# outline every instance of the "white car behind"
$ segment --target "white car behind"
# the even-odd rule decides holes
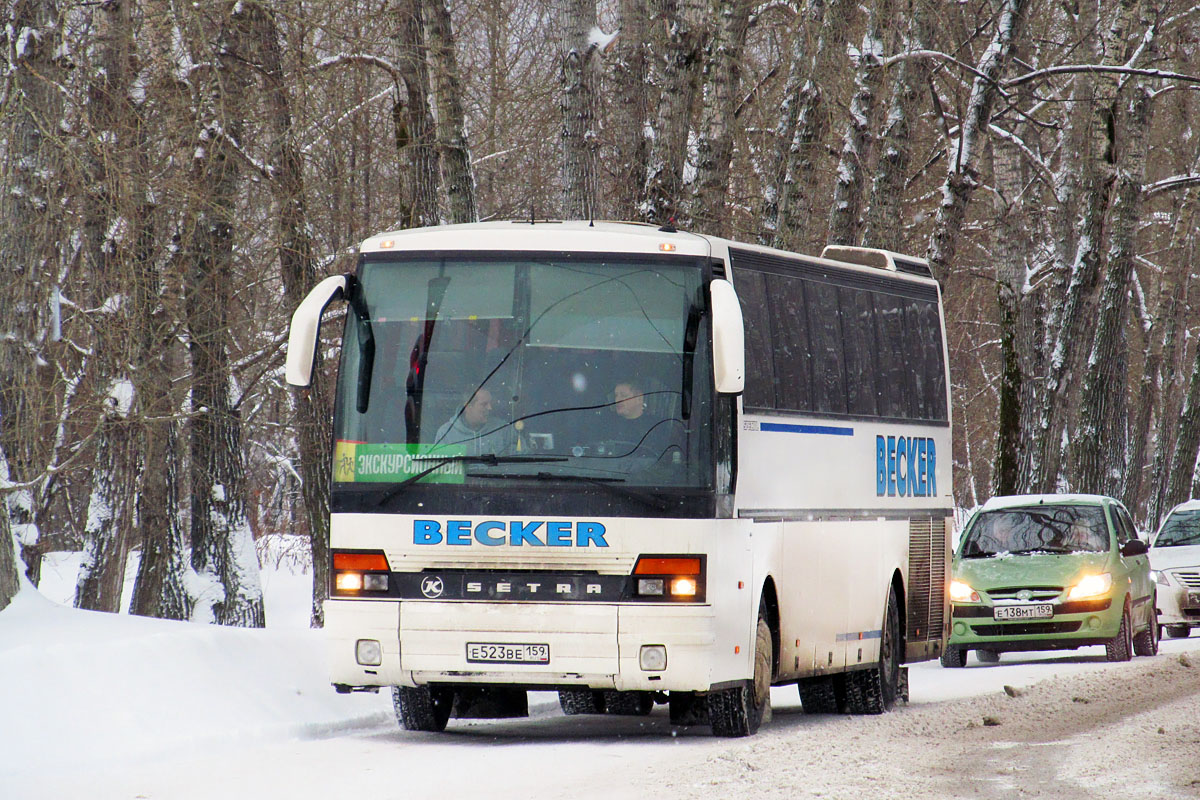
[[[1173,508],[1159,527],[1150,549],[1150,562],[1153,576],[1156,581],[1159,621],[1168,636],[1175,638],[1187,637],[1192,627],[1200,627],[1200,500],[1191,500]]]

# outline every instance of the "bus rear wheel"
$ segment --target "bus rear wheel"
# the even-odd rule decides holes
[[[774,658],[772,633],[765,615],[765,610],[760,608],[757,624],[753,679],[737,687],[709,692],[707,696],[708,713],[713,735],[725,737],[740,737],[755,734],[769,711]]]
[[[441,732],[445,729],[454,703],[454,689],[442,687],[420,686],[415,688],[405,687],[393,687],[392,692],[394,710],[398,721],[405,731]]]
[[[900,671],[900,636],[898,607],[894,585],[889,590],[881,634],[879,662],[877,666],[846,674],[847,707],[850,714],[881,714],[893,708],[898,694]]]

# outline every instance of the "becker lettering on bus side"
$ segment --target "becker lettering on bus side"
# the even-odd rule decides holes
[[[512,521],[506,522],[494,520],[483,521],[473,525],[470,520],[447,520],[444,524],[436,520],[418,519],[413,522],[413,543],[419,545],[433,545],[470,546],[476,543],[488,546],[608,547],[604,524],[592,521]]]
[[[914,437],[876,436],[876,480],[877,496],[926,497],[935,496],[937,492],[936,479],[936,448],[933,438]]]

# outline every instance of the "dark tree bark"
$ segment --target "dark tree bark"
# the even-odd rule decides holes
[[[691,206],[691,227],[706,233],[724,236],[729,234],[729,216],[725,208],[725,199],[728,192],[736,126],[736,106],[741,85],[741,67],[752,4],[747,0],[720,0],[717,4],[717,28],[706,58],[702,116],[699,132],[697,172]]]
[[[206,595],[196,598],[195,610],[202,614],[211,609],[212,619],[220,624],[254,627],[264,626],[264,613],[255,552],[246,514],[245,477],[240,410],[233,404],[231,363],[228,351],[229,313],[237,280],[233,265],[233,239],[242,157],[237,148],[244,129],[248,80],[242,66],[245,61],[248,20],[239,2],[224,4],[216,30],[210,32],[205,54],[213,63],[196,92],[195,150],[191,178],[193,204],[188,208],[180,257],[183,269],[189,357],[192,365],[190,460],[192,567],[207,584]]]
[[[270,123],[270,184],[277,212],[278,255],[287,308],[296,308],[318,278],[310,231],[310,224],[305,197],[303,163],[296,145],[291,99],[284,74],[280,36],[271,7],[255,3],[247,5],[259,55],[263,85]],[[313,599],[311,619],[315,628],[323,625],[323,602],[328,596],[329,575],[330,461],[328,454],[330,435],[329,417],[332,403],[319,376],[311,387],[292,387],[300,462],[301,490],[310,537],[313,566]],[[314,375],[321,376],[324,362],[318,349]]]
[[[449,11],[443,0],[419,0],[429,63],[429,73],[432,80],[432,94],[437,111],[436,118],[437,141],[441,157],[442,176],[448,202],[449,223],[475,222],[478,218],[474,182],[467,142],[462,97],[463,90],[454,49],[455,42]]]
[[[595,78],[593,62],[595,48],[589,40],[590,32],[596,25],[596,0],[559,0],[557,9],[561,39],[559,43],[562,168],[563,197],[562,214],[564,219],[590,219],[596,217],[596,157],[597,135],[595,128]]]
[[[687,157],[687,144],[700,76],[702,56],[706,35],[703,0],[653,0],[654,18],[651,40],[654,47],[654,55],[651,61],[650,81],[658,92],[658,105],[648,159],[645,187],[646,202],[639,215],[644,222],[666,224],[678,220],[681,208],[684,170]]]
[[[425,41],[419,0],[403,0],[398,4],[396,41],[399,54],[397,65],[404,83],[407,99],[402,108],[393,108],[400,154],[407,156],[411,165],[406,172],[410,188],[411,210],[406,223],[408,227],[434,226],[441,220],[438,208],[439,154],[436,144],[437,135],[430,108],[430,85],[428,65],[424,57]]]
[[[929,70],[925,58],[903,59],[896,67],[892,80],[891,98],[885,124],[881,134],[880,151],[871,185],[870,198],[865,212],[862,238],[863,246],[896,250],[903,250],[902,229],[904,190],[914,147],[912,123],[920,112],[918,101],[928,81]],[[922,0],[916,0],[908,5],[908,44],[912,50],[926,49],[931,39],[925,6]]]
[[[874,145],[872,134],[883,76],[881,66],[884,55],[883,31],[891,22],[893,3],[889,0],[878,0],[868,8],[867,32],[859,49],[859,58],[855,78],[855,90],[843,137],[843,143],[834,185],[834,192],[829,218],[829,245],[855,246],[858,242],[865,189],[864,184]]]
[[[998,81],[1003,74],[1024,22],[1028,4],[1027,0],[1004,0],[997,17],[996,28],[990,44],[980,61],[957,143],[952,143],[947,176],[942,188],[942,201],[939,205],[927,256],[935,277],[944,282],[954,263],[967,204],[979,183],[979,152],[990,122],[993,106],[998,93]]]
[[[29,550],[34,572],[40,558],[38,516],[44,505],[45,469],[53,457],[54,425],[57,414],[51,339],[57,338],[50,300],[57,285],[64,226],[62,222],[66,145],[59,135],[64,99],[59,87],[64,77],[60,5],[50,0],[17,0],[6,5],[0,39],[5,55],[4,93],[0,98],[0,237],[0,390],[0,453],[6,456],[10,481],[23,486],[0,493],[6,519],[22,550]]]
[[[648,166],[649,144],[646,134],[650,119],[647,46],[650,16],[649,0],[618,0],[620,31],[615,44],[615,59],[612,78],[614,83],[612,124],[614,152],[612,178],[615,186],[612,212],[615,219],[637,219],[645,200],[645,178]]]

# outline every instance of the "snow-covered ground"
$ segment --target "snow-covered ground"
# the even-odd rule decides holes
[[[873,719],[803,715],[793,686],[773,690],[774,719],[757,738],[715,740],[703,729],[671,727],[661,706],[649,718],[563,717],[552,693],[531,694],[531,720],[452,721],[445,735],[410,734],[396,728],[387,694],[336,695],[327,683],[320,632],[307,628],[310,576],[271,566],[264,571],[268,629],[244,630],[80,611],[70,608],[77,556],[60,553],[47,558],[40,592],[28,586],[0,616],[0,799],[121,798],[189,799],[288,797],[297,800],[348,795],[375,799],[442,796],[535,797],[692,796],[693,787],[714,781],[727,788],[738,783],[742,760],[801,741],[855,741],[899,717],[963,713],[953,699],[1002,696],[1004,686],[1026,687],[1050,679],[1105,681],[1105,671],[1163,662],[1200,647],[1200,637],[1164,642],[1164,655],[1126,665],[1104,664],[1102,647],[1063,654],[1006,655],[1001,664],[946,671],[933,662],[911,668],[911,707],[899,714]],[[762,782],[747,775],[745,791]]]

